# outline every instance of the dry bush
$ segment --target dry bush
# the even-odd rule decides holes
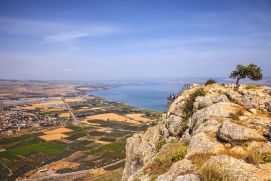
[[[229,181],[233,179],[230,179],[229,175],[228,175],[224,172],[218,169],[220,168],[215,166],[211,166],[209,167],[204,167],[204,168],[200,170],[200,174],[202,175],[204,181]]]
[[[239,109],[236,113],[232,114],[231,112],[230,117],[230,118],[234,120],[240,120],[239,117],[244,115],[244,113],[245,113],[243,109]]]
[[[189,157],[189,158],[192,162],[197,168],[201,168],[204,163],[212,156],[214,156],[214,154],[208,153],[199,153],[195,154]]]

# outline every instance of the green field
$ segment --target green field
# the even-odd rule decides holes
[[[49,142],[41,141],[37,139],[29,139],[15,146],[10,148],[6,151],[2,152],[0,152],[0,158],[12,155],[19,155],[24,156],[33,153],[37,152],[41,152],[49,155],[52,156],[56,155],[61,152],[65,149],[65,147],[64,145],[60,145],[52,142]]]
[[[36,137],[42,135],[42,133],[32,133],[34,134],[29,134],[16,137],[2,138],[0,140],[0,146],[7,145],[5,144],[10,144],[16,142],[20,142],[30,138]]]

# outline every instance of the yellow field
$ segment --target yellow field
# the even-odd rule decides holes
[[[139,113],[137,114],[126,114],[126,118],[127,117],[131,119],[139,121],[147,122],[154,121],[152,120],[144,117],[143,118],[144,114]]]
[[[102,128],[95,130],[101,132],[111,131],[111,128],[106,127],[102,127]]]
[[[47,134],[39,137],[47,141],[56,140],[62,139],[68,137],[67,135],[63,134],[64,133],[73,131],[71,129],[65,128],[59,128],[51,130],[42,132],[44,133]]]
[[[105,145],[105,144],[109,144],[113,142],[109,142],[105,141],[96,140],[95,143]]]
[[[154,120],[143,117],[145,115],[140,113],[136,114],[131,114],[121,115],[114,113],[106,113],[104,114],[99,114],[91,116],[89,116],[85,117],[89,120],[93,120],[97,119],[104,120],[113,120],[115,121],[126,122],[134,124],[139,124],[141,122],[149,122],[154,121]]]
[[[112,120],[122,122],[128,122],[133,124],[137,124],[138,122],[125,116],[119,115],[115,113],[106,113],[104,114],[99,114],[91,116],[87,116],[87,119],[92,120],[98,119],[103,120]]]
[[[64,118],[69,118],[70,117],[70,113],[66,112],[68,113],[62,113],[58,115],[59,117]]]
[[[54,134],[50,134],[41,136],[39,137],[47,141],[57,140],[62,139],[68,137],[67,135],[61,133],[58,133]]]
[[[68,168],[73,169],[78,167],[79,166],[81,165],[79,163],[66,161],[61,160],[59,161],[58,161],[54,163],[50,164],[50,169],[54,170],[56,171],[64,168]]]
[[[48,130],[50,131],[45,131],[44,133],[49,135],[50,134],[54,134],[63,133],[70,132],[73,130],[66,128],[56,128],[58,129]]]
[[[80,120],[81,123],[94,126],[100,126],[100,124],[95,123],[91,123],[87,121],[89,120]]]

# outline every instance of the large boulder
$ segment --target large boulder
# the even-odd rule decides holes
[[[216,154],[224,151],[224,145],[213,138],[211,138],[206,134],[202,132],[199,133],[194,135],[193,135],[190,141],[190,142],[187,154],[186,153],[186,158],[188,158],[193,155],[196,154],[203,154],[207,153],[212,154]]]
[[[216,118],[220,120],[223,120],[223,118],[229,118],[233,115],[237,113],[239,111],[243,109],[242,107],[234,103],[226,102],[221,102],[214,104],[200,110],[194,113],[192,117],[190,125],[191,129],[195,130],[196,129],[205,122],[210,119],[212,119]]]
[[[255,130],[230,122],[232,121],[227,120],[223,122],[221,127],[219,129],[217,135],[218,138],[227,142],[234,142],[251,141],[264,141],[265,139],[264,137]]]
[[[255,180],[260,181],[267,180],[271,178],[271,172],[265,169],[261,169],[261,165],[259,168],[255,165],[246,163],[245,161],[241,160],[225,155],[220,155],[216,156],[211,156],[205,163],[202,167],[201,169],[203,173],[206,172],[204,173],[214,174],[213,176],[219,177],[228,180],[242,181],[247,180]],[[212,176],[211,174],[210,177]]]
[[[187,122],[188,121],[184,121],[184,119],[182,117],[174,115],[172,115],[167,119],[166,126],[168,129],[169,135],[172,136],[177,136],[184,132],[187,127],[188,127]]]
[[[246,87],[242,86],[245,88],[240,89],[238,92],[231,90],[226,93],[228,97],[231,101],[243,106],[247,109],[254,109],[267,110],[270,102],[271,102],[271,96],[269,92],[271,91],[271,88],[269,87],[261,87],[251,90],[246,89]]]
[[[207,94],[204,96],[200,96],[196,98],[194,105],[194,110],[198,110],[209,106],[216,103],[221,102],[229,102],[229,100],[227,96],[223,94],[221,94],[214,92],[216,93],[211,93]]]
[[[157,152],[156,145],[159,140],[160,136],[159,130],[156,125],[153,127],[148,128],[148,130],[144,133],[138,133],[127,139],[126,148],[126,156],[125,165],[123,173],[123,180],[127,180],[130,176],[140,169],[147,163],[151,160],[151,159]]]

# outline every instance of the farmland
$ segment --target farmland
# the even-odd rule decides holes
[[[2,130],[0,140],[0,168],[1,176],[0,180],[9,179],[9,180],[31,178],[37,178],[66,177],[67,174],[76,175],[80,178],[85,178],[89,180],[88,175],[90,171],[92,174],[92,178],[104,178],[104,176],[112,174],[118,174],[122,169],[125,156],[125,143],[127,138],[139,131],[145,130],[149,125],[156,122],[159,113],[140,109],[120,103],[108,101],[102,98],[80,93],[75,93],[72,96],[68,94],[62,98],[58,95],[43,97],[31,97],[29,94],[27,98],[8,98],[2,99],[2,116],[6,115],[3,124],[8,125],[9,115],[17,115],[15,125],[13,121],[11,126],[6,126],[6,130]],[[76,120],[76,125],[75,123],[65,103],[69,106]],[[19,116],[22,114],[31,114],[31,116]],[[11,132],[13,134],[5,134]],[[26,117],[28,121],[24,120]]]

